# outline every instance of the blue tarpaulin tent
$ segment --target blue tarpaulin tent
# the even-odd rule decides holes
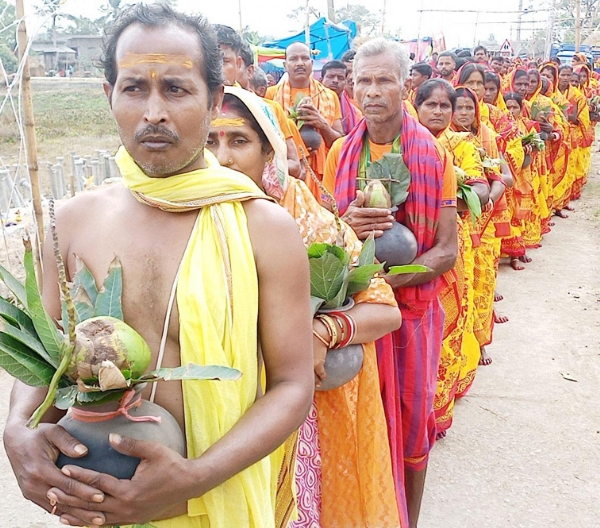
[[[312,50],[318,50],[320,54],[316,55],[316,59],[321,60],[325,60],[340,59],[344,52],[351,48],[352,41],[357,33],[356,23],[352,21],[345,21],[340,24],[335,24],[322,17],[310,26],[310,46]],[[263,44],[264,47],[277,48],[285,49],[291,44],[295,42],[305,42],[305,32],[301,31],[295,35]]]

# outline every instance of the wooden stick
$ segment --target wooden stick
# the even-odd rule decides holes
[[[25,60],[22,74],[21,85],[24,116],[23,123],[28,167],[30,179],[33,205],[37,228],[37,244],[34,244],[34,254],[36,258],[38,280],[38,284],[42,284],[42,270],[40,250],[44,242],[44,226],[39,177],[39,168],[37,156],[37,146],[31,88],[31,78],[28,58],[25,54],[27,46],[27,35],[24,17],[24,9],[23,0],[16,0],[16,15],[20,22],[18,30],[18,46],[20,63]]]

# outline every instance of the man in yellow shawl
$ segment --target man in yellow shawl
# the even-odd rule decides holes
[[[153,351],[153,363],[169,367],[190,363],[225,365],[243,371],[238,382],[174,382],[158,387],[154,400],[174,416],[186,434],[187,459],[158,443],[111,435],[111,445],[116,451],[142,459],[132,480],[121,480],[75,466],[58,469],[54,463],[59,452],[78,458],[88,449],[55,424],[61,414],[55,409],[47,414],[45,425],[30,431],[26,423],[46,391],[16,383],[4,439],[7,452],[25,497],[58,516],[63,524],[95,526],[149,523],[158,528],[275,528],[275,487],[282,457],[270,456],[302,424],[310,408],[314,384],[308,266],[305,249],[293,219],[244,175],[220,166],[212,155],[203,153],[210,120],[217,116],[223,93],[220,57],[214,32],[203,17],[179,14],[164,4],[136,4],[122,14],[112,27],[104,50],[105,88],[123,143],[116,157],[124,182],[77,196],[58,211],[57,228],[69,278],[74,276],[77,255],[85,261],[97,283],[116,254],[123,265],[123,308],[125,321],[140,333]],[[61,319],[56,267],[50,243],[45,249],[44,302],[52,318]],[[266,389],[262,396],[259,365],[264,365]]]

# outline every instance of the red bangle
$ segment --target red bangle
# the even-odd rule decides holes
[[[342,348],[349,345],[354,339],[356,335],[356,323],[353,318],[349,315],[343,312],[334,312],[329,314],[344,323],[339,325],[341,326],[343,330],[345,325],[348,331],[343,333],[344,337],[339,344],[334,347],[337,348]]]

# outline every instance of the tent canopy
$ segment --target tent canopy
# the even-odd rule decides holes
[[[325,60],[340,59],[344,52],[350,49],[352,41],[357,32],[356,25],[353,21],[345,21],[340,24],[335,24],[322,17],[310,26],[310,48],[321,52],[315,57],[320,60]],[[292,36],[270,42],[264,43],[264,47],[285,49],[291,44],[295,42],[306,42],[304,30]]]

